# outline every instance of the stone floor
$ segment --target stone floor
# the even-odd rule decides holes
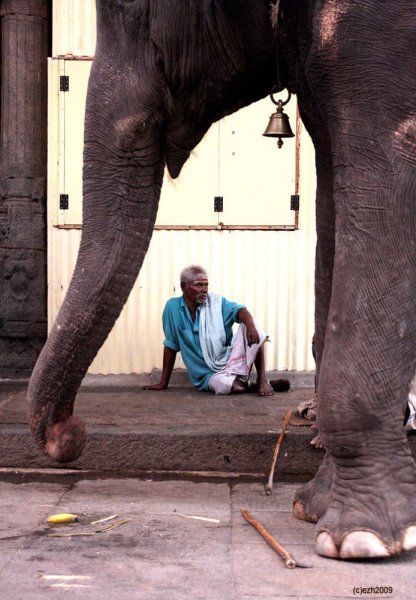
[[[276,483],[271,496],[266,496],[262,483],[247,483],[141,480],[137,478],[73,479],[73,473],[48,471],[48,476],[39,481],[37,472],[15,474],[2,470],[0,474],[0,557],[1,597],[5,600],[33,600],[49,598],[124,600],[253,600],[302,598],[311,600],[353,598],[361,595],[367,598],[395,598],[403,600],[414,598],[414,574],[416,566],[416,553],[412,552],[390,560],[344,562],[325,559],[316,555],[314,547],[314,525],[297,520],[291,513],[292,500],[297,484]],[[241,515],[240,508],[247,508],[294,557],[309,568],[287,569],[282,560]],[[79,521],[69,525],[51,526],[46,523],[48,515],[69,511],[78,515]],[[117,515],[114,519],[94,525],[90,522]],[[117,527],[105,529],[113,523]]]

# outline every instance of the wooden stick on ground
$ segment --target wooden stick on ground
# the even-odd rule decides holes
[[[283,438],[285,432],[291,415],[292,413],[292,409],[289,409],[285,417],[282,429],[275,447],[271,468],[269,476],[268,482],[265,486],[265,491],[267,495],[270,495],[272,491],[275,467],[280,448]]]
[[[283,548],[280,544],[264,527],[260,522],[253,518],[253,516],[245,509],[239,509],[242,515],[258,532],[277,553],[283,560],[287,568],[295,568],[297,565],[295,560],[291,554]]]

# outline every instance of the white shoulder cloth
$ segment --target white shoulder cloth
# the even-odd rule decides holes
[[[201,346],[205,362],[210,369],[215,372],[221,371],[226,365],[232,349],[232,345],[226,347],[226,336],[222,313],[222,296],[216,293],[210,292],[207,297],[206,303],[201,307],[200,314],[199,334]]]

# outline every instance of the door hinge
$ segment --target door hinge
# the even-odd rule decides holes
[[[69,91],[69,76],[65,75],[61,75],[63,76],[60,76],[60,90],[61,92],[65,92]]]
[[[214,197],[214,212],[223,212],[223,197],[219,196],[215,196],[217,197]]]
[[[60,202],[59,206],[60,210],[68,210],[69,206],[69,195],[67,194],[60,194]]]
[[[291,199],[290,208],[291,210],[298,211],[299,209],[300,201],[300,197],[297,193],[296,195],[291,195]]]

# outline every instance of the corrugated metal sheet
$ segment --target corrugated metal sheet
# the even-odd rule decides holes
[[[90,369],[90,373],[136,373],[149,372],[154,368],[161,368],[163,332],[161,326],[161,315],[164,304],[169,297],[180,295],[179,274],[182,267],[195,263],[204,265],[209,273],[211,289],[222,293],[229,299],[245,303],[270,336],[271,341],[266,350],[267,369],[310,370],[314,368],[310,347],[313,331],[313,287],[314,235],[303,232],[214,231],[156,231],[139,277],[127,303],[114,328]],[[53,229],[50,236],[51,252],[50,274],[49,319],[52,324],[69,284],[74,265],[81,232],[77,230],[63,230]],[[177,367],[183,366],[179,361]]]
[[[96,38],[96,15],[95,0],[53,0],[53,26],[52,55],[54,58],[61,57],[72,57],[76,58],[93,57],[95,52]]]

